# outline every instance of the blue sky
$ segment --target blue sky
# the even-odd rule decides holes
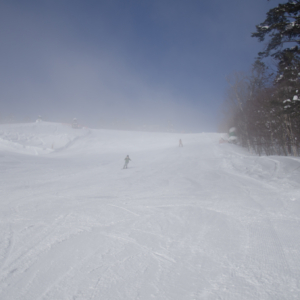
[[[176,129],[188,132],[216,131],[220,118],[220,113],[226,87],[225,77],[235,71],[248,70],[257,54],[263,48],[263,44],[250,37],[256,25],[263,21],[268,10],[283,1],[251,0],[212,0],[208,1],[194,0],[105,0],[45,0],[9,1],[1,0],[0,5],[0,36],[1,42],[0,53],[1,77],[0,100],[1,106],[0,121],[12,115],[17,120],[33,120],[39,115],[49,121],[70,122],[75,116],[81,124],[92,127],[109,127],[117,123],[120,128],[141,128],[145,126],[157,126],[164,127],[171,122]]]

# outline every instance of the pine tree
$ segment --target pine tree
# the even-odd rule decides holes
[[[254,33],[252,33],[252,37],[257,37],[260,41],[264,41],[266,37],[270,37],[270,40],[267,45],[265,51],[259,53],[259,57],[262,58],[266,57],[270,55],[277,59],[280,59],[283,49],[290,48],[287,46],[291,43],[295,45],[300,45],[300,0],[290,0],[284,4],[280,4],[276,7],[272,9],[267,13],[267,17],[264,22],[256,26],[257,31]],[[296,53],[300,54],[299,53],[298,48]]]
[[[291,153],[290,149],[292,149],[293,155],[297,155],[297,149],[299,149],[299,136],[300,130],[299,126],[300,112],[300,0],[289,0],[287,3],[279,5],[268,12],[264,22],[256,26],[256,32],[252,33],[252,37],[257,37],[261,42],[268,38],[267,45],[263,52],[259,52],[258,55],[260,60],[267,57],[272,57],[277,63],[277,73],[274,82],[273,105],[273,109],[279,113],[284,125],[280,130],[289,153]]]

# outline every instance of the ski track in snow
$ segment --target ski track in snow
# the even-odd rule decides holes
[[[41,122],[37,124],[0,125],[0,254],[0,300],[105,299],[181,299],[233,300],[248,299],[300,299],[300,159],[291,157],[257,157],[234,145],[217,144],[221,134],[185,134],[128,132],[103,130],[71,129],[65,125]],[[127,170],[121,169],[128,153],[132,159]],[[184,147],[178,148],[178,142],[181,137]]]

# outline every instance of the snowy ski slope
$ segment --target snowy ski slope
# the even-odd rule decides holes
[[[244,300],[251,299],[300,299],[300,159],[289,157],[260,157],[252,155],[237,146],[217,143],[221,135],[212,133],[192,134],[151,133],[82,129],[73,129],[67,125],[43,122],[31,124],[0,125],[0,300],[121,299],[159,299],[163,300],[204,299]],[[124,158],[129,153],[131,160],[127,170],[123,170]],[[178,142],[181,137],[184,147],[178,148]]]

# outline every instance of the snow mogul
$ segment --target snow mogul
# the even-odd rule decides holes
[[[42,122],[42,118],[39,114],[37,121],[36,119],[36,123],[38,123]]]

